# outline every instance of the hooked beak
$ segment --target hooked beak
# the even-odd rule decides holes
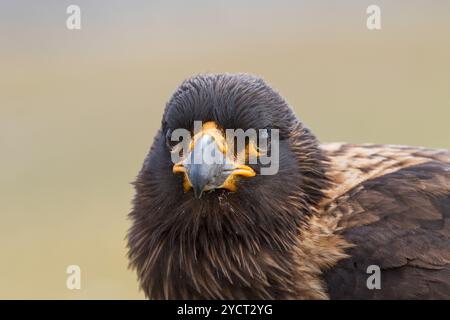
[[[225,139],[220,130],[218,130],[214,123],[209,122],[204,124],[201,132],[194,136],[190,146],[190,150],[183,160],[173,166],[173,173],[184,173],[184,178],[183,187],[185,192],[189,191],[192,187],[195,198],[200,198],[205,191],[222,188],[234,192],[237,190],[236,183],[237,177],[251,177],[255,176],[255,171],[249,166],[243,164],[239,164],[234,160],[228,158],[226,153],[227,149]]]

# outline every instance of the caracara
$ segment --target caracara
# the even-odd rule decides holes
[[[127,237],[130,265],[137,273],[141,288],[149,299],[433,299],[450,298],[450,155],[448,151],[390,145],[330,143],[320,144],[314,135],[301,123],[285,100],[260,78],[245,74],[207,74],[198,75],[184,81],[167,103],[160,128],[134,184],[136,192],[130,217],[132,224]],[[278,130],[277,170],[276,174],[260,174],[267,164],[246,162],[250,154],[274,153],[269,142],[267,148],[258,148],[257,142],[247,139],[242,150],[229,145],[232,141],[224,137],[227,129]],[[224,164],[193,164],[185,161],[208,146],[223,154]],[[174,163],[172,156],[182,142],[177,143],[170,135],[179,128],[191,133],[189,148],[179,152],[180,161]],[[202,123],[200,132],[194,132],[194,121]],[[377,276],[378,280],[370,285],[372,276]]]

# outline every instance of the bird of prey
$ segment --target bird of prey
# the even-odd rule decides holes
[[[140,286],[149,299],[450,299],[450,155],[447,151],[405,146],[337,143],[320,144],[311,131],[300,122],[287,102],[261,78],[246,74],[204,74],[191,77],[182,83],[167,103],[160,128],[134,184],[136,192],[130,217],[132,223],[127,236],[130,266],[137,271]],[[194,165],[185,162],[192,154],[210,146],[224,157],[230,141],[224,134],[227,129],[278,130],[278,171],[274,174],[261,174],[265,165],[259,162],[248,164],[249,154],[261,152],[252,140],[246,140],[243,149],[234,148],[224,164],[210,164],[206,162]],[[180,143],[169,137],[180,127],[190,133],[192,138],[186,151],[180,153],[180,161],[174,163],[171,156]],[[192,130],[196,120],[201,122],[201,129],[197,133]],[[263,152],[272,152],[272,142]]]

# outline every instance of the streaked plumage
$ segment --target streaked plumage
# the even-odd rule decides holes
[[[259,78],[243,74],[198,75],[183,82],[167,104],[160,129],[135,183],[136,191],[133,211],[129,214],[133,224],[128,235],[130,265],[137,271],[141,287],[148,298],[159,299],[235,298],[256,299],[403,298],[450,298],[450,156],[448,151],[385,145],[319,144],[314,136],[298,119],[282,97]],[[257,176],[238,179],[236,193],[222,188],[207,192],[198,200],[186,186],[186,178],[173,173],[169,147],[166,142],[167,132],[178,128],[190,129],[194,120],[216,123],[219,128],[276,128],[280,130],[280,171],[274,176],[258,175],[258,166],[252,166]],[[373,264],[381,266],[381,290],[368,290],[366,267]]]

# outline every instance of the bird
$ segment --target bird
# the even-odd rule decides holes
[[[450,153],[443,149],[381,144],[323,143],[300,121],[287,101],[261,77],[245,73],[196,74],[184,80],[169,99],[164,110],[160,127],[133,185],[135,193],[129,214],[130,226],[127,235],[127,255],[130,268],[136,272],[140,288],[148,299],[262,299],[266,300],[341,299],[450,299]],[[269,139],[265,150],[248,139],[242,148],[236,148],[224,133],[229,129],[278,131],[277,173],[261,174],[266,165],[259,162],[249,164],[250,155],[270,154],[275,144]],[[199,154],[209,146],[225,160],[220,164],[188,163],[192,154]],[[173,140],[173,134],[178,128],[188,132],[190,140],[181,148],[182,141]],[[179,159],[174,161],[172,155],[178,153]],[[200,124],[195,132],[195,122]]]

